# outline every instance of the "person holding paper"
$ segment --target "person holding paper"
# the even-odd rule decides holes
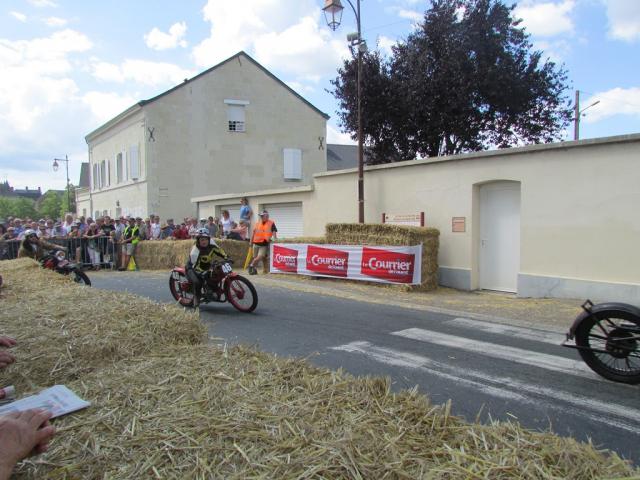
[[[0,416],[0,480],[9,479],[16,463],[29,456],[45,452],[48,448],[49,443],[55,433],[55,428],[48,423],[52,415],[48,410],[35,409],[17,412],[13,412]]]

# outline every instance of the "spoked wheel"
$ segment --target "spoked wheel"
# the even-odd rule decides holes
[[[186,276],[176,271],[172,271],[169,280],[169,288],[175,300],[185,307],[192,307],[194,302],[193,301],[194,297],[191,283]]]
[[[622,311],[596,312],[581,323],[576,332],[576,346],[581,347],[578,351],[587,365],[597,373],[608,379],[618,382],[633,384],[640,384],[640,319]]]
[[[78,283],[82,284],[82,283],[87,286],[91,286],[91,282],[88,276],[83,272],[78,270],[74,270],[73,273],[73,279],[75,283]]]
[[[225,291],[227,299],[237,310],[247,313],[252,312],[257,307],[258,297],[255,288],[249,280],[239,275],[237,276],[228,278],[226,284]]]

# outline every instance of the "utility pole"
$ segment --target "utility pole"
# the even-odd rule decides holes
[[[580,110],[579,106],[580,98],[580,91],[576,90],[575,94],[574,117],[574,140],[579,140],[580,117]]]

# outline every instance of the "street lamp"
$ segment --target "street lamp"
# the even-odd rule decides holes
[[[358,209],[359,223],[364,223],[364,185],[363,170],[364,166],[363,151],[362,112],[361,99],[362,55],[366,48],[365,42],[362,38],[361,33],[360,0],[356,0],[356,8],[351,0],[347,0],[355,14],[357,25],[357,33],[349,34],[347,37],[352,47],[357,47],[357,125],[358,131],[357,135],[358,143]],[[341,22],[342,13],[343,7],[340,0],[325,0],[325,5],[323,9],[328,26],[335,31]]]
[[[588,106],[583,109],[580,109],[580,91],[576,90],[575,98],[574,113],[575,116],[574,121],[574,140],[579,140],[580,118],[583,114],[583,112],[592,107],[600,103],[600,99],[594,102]]]
[[[66,177],[68,208],[67,212],[71,212],[70,186],[69,177],[68,164],[69,162],[67,154],[64,159],[60,159],[54,158],[53,167],[53,171],[57,173],[59,166],[58,162],[66,162]]]

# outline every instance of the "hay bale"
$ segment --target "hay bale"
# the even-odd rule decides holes
[[[554,478],[575,479],[624,477],[635,472],[618,457],[597,452],[592,446],[552,435],[529,432],[514,423],[468,424],[450,414],[450,404],[435,406],[415,390],[391,393],[389,381],[378,378],[355,378],[342,373],[312,367],[301,360],[282,359],[242,347],[229,349],[200,346],[175,347],[104,369],[69,386],[93,403],[92,407],[53,422],[59,431],[48,453],[20,464],[16,478],[116,478],[121,479],[158,478],[371,478],[422,478],[445,479],[470,478],[530,479]]]
[[[128,293],[116,293],[80,286],[67,277],[43,268],[30,258],[0,262],[0,273],[7,284],[2,289],[1,333],[11,335],[19,341],[13,349],[18,359],[16,363],[0,372],[0,385],[14,384],[21,395],[58,383],[67,383],[104,366],[176,344],[197,344],[206,341],[205,329],[201,324],[197,314],[174,305],[160,304]]]
[[[309,366],[305,361],[281,358],[244,347],[227,348],[197,344],[203,334],[194,315],[126,294],[112,294],[74,285],[67,277],[39,269],[33,261],[0,262],[0,271],[9,281],[3,295],[2,325],[18,329],[18,365],[2,371],[1,384],[15,383],[20,374],[38,379],[39,389],[60,381],[92,403],[92,407],[53,421],[58,432],[48,452],[20,463],[15,478],[237,478],[430,478],[571,479],[627,477],[640,474],[615,455],[596,451],[592,446],[561,437],[527,431],[514,423],[470,424],[450,415],[450,404],[436,407],[414,389],[393,394],[388,380],[377,378],[355,378],[343,373]],[[107,303],[117,304],[104,314],[97,315]],[[41,284],[47,287],[46,297],[39,290]]]
[[[183,266],[186,262],[190,251],[194,244],[194,240],[181,240],[173,241],[168,240],[164,241],[143,241],[138,244],[135,255],[136,263],[141,270],[168,270],[176,266]],[[216,239],[216,243],[232,258],[236,269],[241,267],[244,263],[249,246],[249,242],[223,239]]]
[[[438,283],[438,266],[439,230],[432,228],[417,227],[382,224],[326,224],[326,243],[341,245],[390,245],[410,246],[423,243],[421,272],[422,284],[415,286],[401,286],[395,287],[407,290],[413,290],[428,291],[437,289]]]

